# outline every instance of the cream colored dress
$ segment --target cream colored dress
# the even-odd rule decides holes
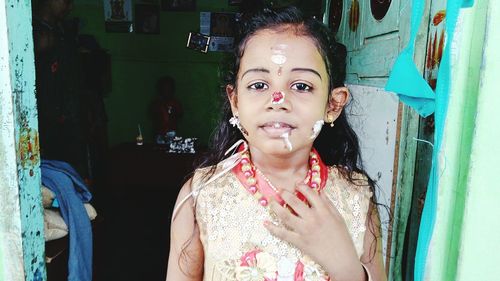
[[[279,223],[268,207],[264,207],[259,204],[254,196],[249,193],[234,174],[229,171],[203,187],[195,197],[196,202],[195,215],[200,231],[200,236],[204,251],[204,280],[223,280],[265,281],[274,280],[280,281],[289,280],[329,280],[323,269],[317,264],[292,245],[273,236],[263,225],[265,219]],[[355,185],[344,180],[335,167],[329,167],[327,180],[324,191],[332,203],[343,217],[356,249],[358,256],[362,256],[366,216],[372,194],[365,180],[360,180],[364,185]],[[208,168],[197,170],[194,183],[196,185],[199,178]]]

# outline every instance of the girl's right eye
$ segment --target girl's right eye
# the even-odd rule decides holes
[[[248,89],[253,90],[261,91],[266,90],[269,88],[268,85],[263,82],[258,82],[254,83],[248,86]]]

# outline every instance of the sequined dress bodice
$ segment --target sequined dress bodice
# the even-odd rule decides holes
[[[262,225],[266,219],[281,224],[269,209],[260,205],[252,195],[246,190],[233,173],[228,172],[221,177],[203,187],[196,198],[196,208],[195,215],[200,231],[200,237],[204,250],[204,280],[243,280],[247,281],[274,280],[329,280],[327,276],[321,267],[292,245],[275,237]],[[366,216],[371,195],[371,191],[367,185],[355,185],[342,178],[336,167],[329,167],[327,180],[324,191],[329,199],[343,217],[356,249],[358,256],[362,256]],[[206,168],[198,171],[196,177],[206,172]]]

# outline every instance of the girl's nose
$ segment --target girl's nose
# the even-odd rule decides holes
[[[275,91],[271,93],[270,99],[268,102],[267,108],[270,110],[283,110],[287,111],[291,110],[291,104],[289,100],[289,98],[284,91]]]

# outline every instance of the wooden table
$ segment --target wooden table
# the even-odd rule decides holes
[[[112,187],[120,187],[129,186],[149,188],[162,188],[178,186],[179,189],[188,178],[193,169],[193,163],[198,154],[182,153],[167,153],[167,147],[153,144],[145,144],[141,146],[131,143],[123,143],[111,149],[109,157],[108,170],[108,184]]]
[[[179,191],[183,184],[189,177],[193,169],[193,164],[197,154],[186,154],[166,153],[166,147],[147,143],[140,147],[132,143],[125,143],[112,147],[108,156],[106,182],[96,199],[100,198],[101,202],[100,206],[106,218],[105,231],[105,255],[103,259],[103,280],[137,281],[135,280],[164,281],[169,250],[170,222],[173,208]]]

